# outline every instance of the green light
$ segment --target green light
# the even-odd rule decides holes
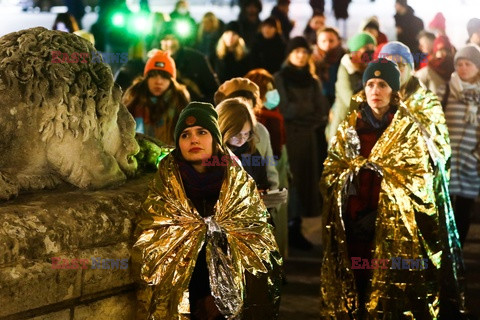
[[[157,168],[161,160],[167,156],[170,153],[174,150],[174,148],[166,147],[162,147],[161,146],[160,151],[161,149],[160,154],[157,158],[156,162],[156,166]]]
[[[175,27],[176,33],[177,35],[184,38],[189,36],[192,30],[190,24],[186,21],[178,21],[175,23]]]
[[[125,23],[125,18],[123,14],[118,12],[113,15],[112,20],[113,25],[117,26],[118,27],[123,27]]]
[[[139,16],[135,18],[133,22],[134,27],[137,32],[148,32],[151,28],[151,23],[148,18],[148,17],[143,16]]]

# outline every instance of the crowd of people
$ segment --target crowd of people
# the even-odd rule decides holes
[[[321,313],[325,318],[350,319],[395,319],[401,314],[418,319],[459,319],[465,313],[462,253],[480,189],[480,21],[473,17],[466,26],[469,37],[464,46],[455,49],[446,33],[446,18],[439,12],[426,27],[405,0],[395,0],[396,41],[390,41],[381,30],[379,17],[367,17],[355,35],[346,40],[338,29],[326,24],[322,1],[310,1],[313,11],[302,36],[290,36],[295,22],[289,18],[290,0],[278,0],[268,19],[260,20],[261,0],[239,0],[240,12],[237,20],[226,22],[208,11],[198,24],[189,16],[188,1],[179,0],[170,16],[162,13],[154,33],[132,42],[130,60],[115,72],[116,81],[124,91],[123,101],[135,119],[137,132],[154,137],[174,150],[160,162],[140,219],[134,248],[145,287],[140,298],[145,316],[152,319],[175,319],[188,312],[192,319],[277,319],[279,307],[282,259],[288,256],[288,245],[307,251],[314,246],[302,233],[302,220],[307,217],[322,217]],[[429,268],[372,268],[382,259],[423,260]],[[348,19],[348,1],[336,2],[335,18]],[[187,22],[192,33],[181,36],[175,26],[178,21]],[[55,29],[78,33],[68,23],[55,21]],[[270,203],[267,195],[287,189],[289,194]],[[363,268],[353,268],[352,260],[362,261]],[[222,158],[224,165],[205,165]]]

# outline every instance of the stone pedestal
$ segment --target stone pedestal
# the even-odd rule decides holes
[[[60,189],[52,191],[44,191],[20,195],[16,200],[0,203],[0,320],[13,319],[33,319],[37,320],[58,319],[133,319],[136,307],[135,288],[130,266],[130,253],[133,242],[134,220],[147,194],[148,184],[154,175],[150,174],[129,181],[119,188],[96,191],[85,191],[70,189]]]

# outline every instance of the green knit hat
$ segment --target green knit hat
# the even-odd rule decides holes
[[[212,104],[208,103],[198,102],[191,102],[182,111],[179,116],[179,118],[175,127],[174,136],[175,142],[177,146],[181,133],[187,128],[196,126],[200,126],[208,130],[217,143],[222,144],[222,138],[219,127],[218,122],[218,115]]]
[[[377,45],[375,38],[369,33],[365,32],[362,32],[357,34],[351,38],[350,39],[347,44],[350,51],[350,52],[354,52],[359,50],[363,47],[369,44]]]
[[[396,63],[384,58],[380,58],[369,63],[363,75],[363,85],[364,87],[367,81],[373,78],[377,78],[386,81],[389,86],[395,91],[399,91],[400,87],[400,72]]]

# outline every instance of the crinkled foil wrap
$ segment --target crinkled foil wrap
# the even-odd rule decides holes
[[[373,259],[389,259],[396,257],[407,259],[428,259],[428,268],[413,270],[383,269],[371,269],[371,285],[367,298],[366,306],[369,318],[396,319],[433,319],[438,317],[441,289],[446,288],[453,291],[446,295],[463,311],[463,262],[448,192],[448,181],[445,164],[450,156],[448,133],[442,111],[437,99],[417,95],[418,101],[414,99],[400,106],[391,123],[379,139],[366,160],[358,153],[358,136],[352,133],[356,125],[357,113],[353,111],[340,127],[325,163],[320,187],[324,198],[323,217],[324,232],[323,236],[324,254],[321,273],[321,306],[322,318],[341,319],[358,319],[359,304],[351,262],[348,255],[343,219],[349,188],[354,176],[363,168],[374,170],[383,176],[377,213]]]
[[[146,294],[141,298],[148,308],[148,319],[162,320],[171,319],[189,319],[188,300],[188,286],[199,253],[205,242],[212,294],[221,313],[228,319],[241,319],[241,313],[245,297],[245,271],[254,275],[269,274],[275,263],[278,267],[282,262],[272,231],[272,226],[267,222],[268,213],[260,198],[254,182],[243,169],[237,166],[229,166],[213,216],[202,218],[185,194],[180,175],[172,153],[159,163],[158,171],[150,186],[150,192],[144,204],[137,228],[138,239],[133,248],[133,262],[138,265],[141,279],[149,285],[150,295]],[[279,304],[279,288],[271,288],[270,292],[276,295],[271,297],[272,307]],[[270,285],[276,285],[280,282],[268,280]]]

